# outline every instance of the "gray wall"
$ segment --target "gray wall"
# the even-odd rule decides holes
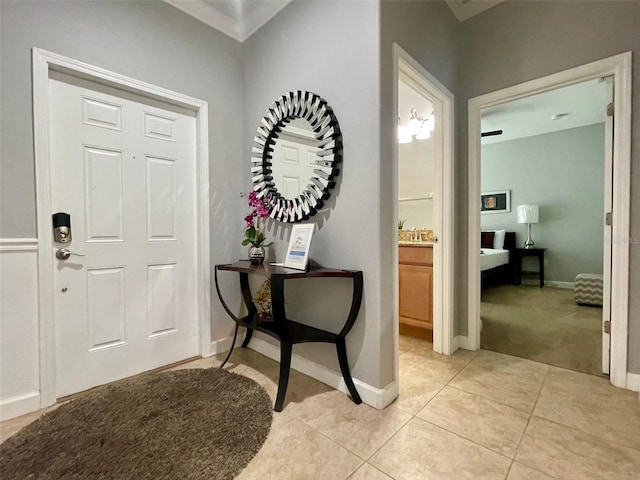
[[[457,35],[460,25],[444,2],[420,1],[386,0],[380,3],[380,113],[381,123],[379,132],[380,152],[380,182],[376,193],[379,198],[378,208],[380,248],[376,253],[379,257],[381,281],[379,295],[381,302],[380,318],[382,323],[383,335],[381,339],[383,355],[381,361],[390,367],[393,363],[393,270],[398,268],[393,263],[393,249],[397,248],[393,235],[397,228],[393,223],[393,209],[398,199],[393,197],[392,172],[391,160],[395,146],[395,133],[397,129],[397,118],[393,106],[393,44],[397,43],[419,63],[451,91],[455,94],[457,71]],[[456,303],[463,303],[466,297],[456,295]],[[375,135],[371,135],[370,140],[375,139]]]
[[[338,182],[325,211],[311,218],[318,225],[309,254],[313,260],[326,266],[364,270],[365,291],[362,309],[354,328],[347,338],[347,349],[354,377],[377,387],[383,387],[393,379],[392,362],[382,363],[381,338],[385,337],[381,327],[381,271],[378,256],[380,249],[379,185],[381,180],[379,168],[380,154],[376,139],[379,129],[379,5],[375,2],[352,2],[314,1],[310,2],[293,2],[243,44],[244,76],[244,153],[242,160],[246,191],[251,188],[249,166],[251,142],[260,118],[277,97],[291,90],[309,90],[322,96],[333,108],[341,127],[344,139],[344,161]],[[287,283],[287,315],[336,332],[344,321],[350,301],[350,288],[347,282],[317,279]],[[307,344],[294,346],[295,353],[339,371],[334,347],[327,344]],[[271,223],[266,236],[276,239],[276,244],[269,250],[270,260],[283,261],[291,226]],[[246,258],[246,249],[239,250]],[[304,295],[304,302],[297,301]]]
[[[482,191],[511,190],[511,212],[483,214],[481,218],[483,229],[505,229],[516,232],[516,245],[522,247],[527,237],[527,224],[517,224],[517,206],[523,204],[538,204],[540,213],[540,223],[532,225],[532,237],[537,247],[546,248],[545,259],[548,263],[545,269],[545,278],[550,281],[573,282],[577,273],[602,273],[603,265],[604,163],[604,123],[482,146],[482,160],[481,179]]]
[[[242,185],[242,172],[238,165],[241,155],[242,68],[240,43],[205,25],[164,2],[156,1],[114,2],[110,1],[34,2],[14,2],[2,0],[1,4],[1,53],[2,62],[0,100],[1,167],[0,204],[0,238],[32,238],[37,236],[36,227],[31,78],[31,47],[38,47],[209,102],[210,187],[211,197],[211,263],[224,263],[237,254],[236,240],[240,234],[240,203],[227,201],[235,198]],[[229,334],[230,322],[214,322],[214,338]],[[216,300],[214,306],[214,320],[224,318]]]
[[[634,175],[640,167],[640,65],[640,53],[640,2],[587,2],[577,1],[545,2],[531,1],[523,2],[507,1],[461,24],[457,102],[457,152],[456,179],[457,197],[456,288],[465,299],[467,290],[467,195],[467,102],[470,98],[627,51],[634,53],[633,71],[632,166],[631,191],[631,238],[640,238],[640,176]],[[640,247],[632,242],[630,246],[629,351],[628,365],[630,372],[640,373]],[[456,312],[456,333],[466,333],[467,304],[458,301]]]
[[[407,144],[399,144],[398,153],[398,198],[406,198],[424,197],[434,192],[436,186],[435,163],[435,146],[433,138],[421,140],[416,140]],[[420,228],[433,229],[434,213],[434,202],[429,200],[398,202],[398,219],[405,219],[404,228],[408,229],[413,227]]]

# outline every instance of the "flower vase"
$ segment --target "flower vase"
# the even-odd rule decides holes
[[[265,249],[261,246],[257,246],[253,245],[248,249],[250,263],[253,265],[259,265],[263,263],[265,256]]]

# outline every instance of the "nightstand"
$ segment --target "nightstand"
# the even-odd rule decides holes
[[[544,256],[545,248],[517,248],[513,250],[515,257],[515,284],[520,286],[523,273],[539,274],[540,289],[544,286]],[[522,258],[527,256],[537,257],[539,262],[539,270],[536,272],[522,272]]]

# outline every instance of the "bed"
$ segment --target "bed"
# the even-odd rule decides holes
[[[515,280],[515,257],[514,252],[516,240],[515,239],[515,232],[504,232],[504,245],[494,245],[503,248],[481,248],[481,288],[483,291],[487,287],[504,284],[513,284]]]

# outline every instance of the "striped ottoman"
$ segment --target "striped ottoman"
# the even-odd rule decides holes
[[[575,302],[579,305],[602,306],[603,302],[603,275],[599,274],[586,274],[578,274],[575,278],[575,285],[574,296]]]

